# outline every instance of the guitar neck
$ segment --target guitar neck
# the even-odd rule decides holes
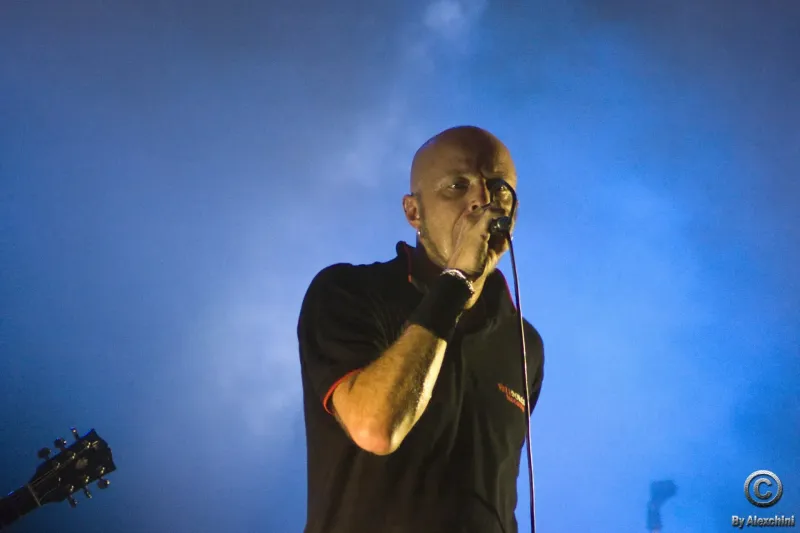
[[[20,518],[36,509],[39,505],[33,495],[25,485],[7,495],[6,497],[0,498],[0,529],[1,529],[15,522]]]

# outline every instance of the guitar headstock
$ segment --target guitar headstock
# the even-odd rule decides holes
[[[110,447],[93,429],[81,437],[76,428],[70,428],[75,441],[69,444],[63,439],[56,439],[53,444],[60,452],[51,457],[51,450],[44,448],[37,453],[43,461],[38,467],[26,487],[39,506],[67,500],[73,508],[78,504],[72,494],[82,490],[88,499],[92,497],[88,485],[95,481],[100,489],[106,489],[111,483],[103,477],[116,469]]]

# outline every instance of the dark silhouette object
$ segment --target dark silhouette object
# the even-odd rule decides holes
[[[670,498],[675,495],[677,491],[677,487],[672,480],[664,480],[660,481],[652,482],[650,488],[650,501],[648,502],[647,521],[647,529],[652,533],[660,533],[662,526],[660,512],[661,506]]]

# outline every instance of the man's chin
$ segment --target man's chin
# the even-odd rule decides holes
[[[497,257],[501,256],[504,252],[507,246],[506,240],[504,236],[495,234],[490,237],[488,244],[488,248],[489,252],[494,254]]]
[[[487,276],[493,273],[496,269],[503,251],[499,252],[497,250],[490,248],[487,252],[487,258],[484,273]]]
[[[497,263],[505,252],[508,250],[504,243],[500,243],[495,246],[490,246],[487,252],[487,255],[489,262]]]

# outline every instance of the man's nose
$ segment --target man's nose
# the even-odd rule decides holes
[[[482,181],[480,183],[476,184],[472,187],[472,195],[470,199],[470,206],[473,211],[486,205],[491,202],[491,194],[486,183]]]

